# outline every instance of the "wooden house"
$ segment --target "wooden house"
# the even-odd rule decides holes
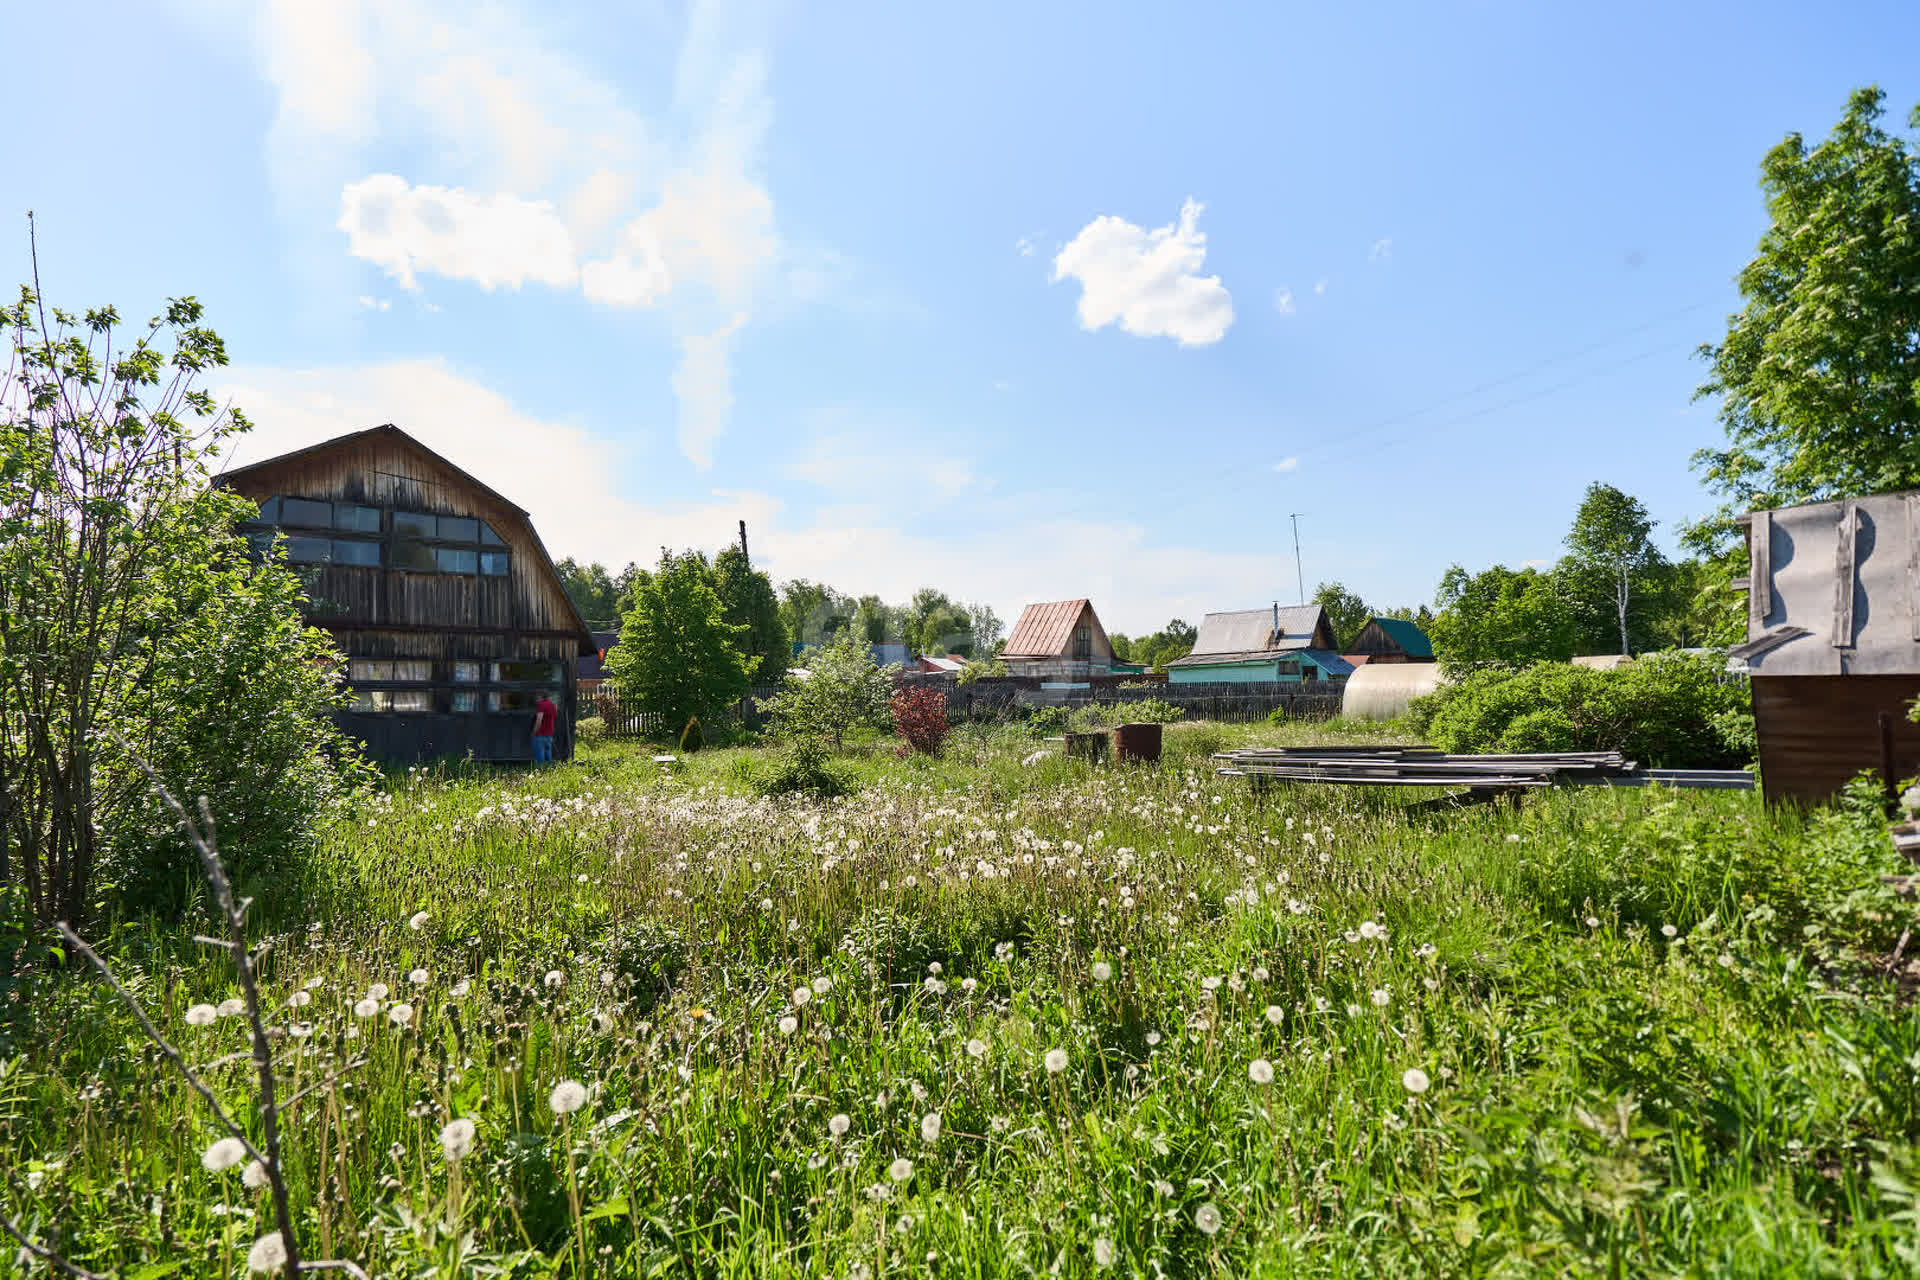
[[[1205,615],[1198,629],[1192,653],[1167,665],[1170,683],[1311,683],[1343,679],[1352,674],[1354,667],[1335,651],[1333,634],[1323,608],[1317,604],[1284,608],[1277,605],[1264,609],[1211,613]]]
[[[1090,601],[1085,598],[1027,605],[997,657],[1008,665],[1010,675],[1034,677],[1053,682],[1077,682],[1112,674],[1115,660],[1110,641]]]
[[[308,576],[307,621],[330,632],[348,660],[348,676],[358,699],[341,717],[344,729],[365,741],[373,757],[393,764],[448,757],[496,761],[530,760],[533,705],[544,692],[561,708],[554,757],[570,756],[576,707],[575,662],[582,655],[599,655],[599,644],[567,597],[549,556],[524,510],[394,426],[386,424],[223,473],[216,482],[259,503],[259,514],[244,529],[263,551],[281,536],[287,561]]]
[[[1896,776],[1910,776],[1920,769],[1920,726],[1907,719],[1908,708],[1920,693],[1920,490],[1756,512],[1746,517],[1750,575],[1735,584],[1748,591],[1747,638],[1731,655],[1745,662],[1751,681],[1762,785],[1768,799],[1814,803],[1830,798],[1860,772],[1890,766]]]
[[[1417,624],[1407,619],[1375,617],[1370,619],[1343,656],[1354,667],[1373,664],[1431,663],[1435,661],[1431,640]]]

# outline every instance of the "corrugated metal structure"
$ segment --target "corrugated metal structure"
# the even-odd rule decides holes
[[[1396,719],[1405,714],[1413,699],[1433,693],[1445,682],[1437,664],[1429,662],[1411,663],[1380,662],[1363,665],[1345,682],[1341,714],[1348,718],[1374,720]]]
[[[1432,663],[1435,659],[1430,639],[1418,625],[1407,619],[1373,617],[1366,625],[1348,648],[1345,656],[1352,665],[1403,663]]]
[[[568,597],[526,512],[396,427],[386,424],[221,474],[216,483],[261,503],[260,515],[245,531],[263,549],[280,534],[288,560],[308,578],[307,621],[330,632],[345,655],[358,701],[342,718],[342,728],[366,741],[371,755],[394,764],[448,757],[496,761],[531,760],[532,706],[544,692],[562,709],[555,740],[556,759],[571,755],[577,658],[601,649]]]
[[[1080,599],[1027,604],[997,657],[1006,663],[1012,675],[1078,681],[1111,674],[1115,664],[1111,643],[1089,599]]]
[[[1758,734],[1762,785],[1769,799],[1815,803],[1831,798],[1850,778],[1889,762],[1898,777],[1920,771],[1920,727],[1906,718],[1907,707],[1920,692],[1920,496],[1920,490],[1751,513],[1746,518],[1750,573],[1739,585],[1748,591],[1747,641],[1730,652],[1748,665]]]
[[[1265,609],[1208,613],[1200,624],[1192,653],[1168,664],[1169,680],[1174,683],[1224,683],[1311,682],[1342,679],[1352,674],[1354,667],[1334,651],[1333,633],[1323,609],[1317,605],[1286,607],[1275,605]]]

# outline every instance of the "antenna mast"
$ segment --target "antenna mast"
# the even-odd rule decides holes
[[[1301,558],[1298,530],[1298,519],[1300,515],[1306,513],[1289,513],[1292,523],[1298,587],[1300,604],[1305,605],[1303,564]]]

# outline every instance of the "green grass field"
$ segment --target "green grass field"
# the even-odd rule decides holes
[[[546,773],[410,774],[333,829],[305,884],[254,885],[285,1094],[311,1088],[290,1112],[288,1166],[308,1257],[354,1259],[375,1277],[602,1276],[1910,1275],[1920,1266],[1920,1017],[1887,958],[1916,916],[1878,886],[1894,857],[1873,815],[1771,816],[1751,794],[1581,790],[1437,818],[1404,817],[1405,796],[1332,788],[1250,792],[1211,773],[1208,749],[1279,731],[1180,726],[1160,767],[1092,770],[1010,731],[955,735],[944,760],[861,757],[859,794],[827,804],[758,798],[749,784],[768,753],[710,750],[668,773],[642,747],[600,746]],[[209,1173],[201,1155],[221,1134],[97,981],[39,977],[13,1007],[0,1095],[10,1215],[86,1267],[131,1278],[238,1276],[271,1215],[239,1167]],[[199,924],[171,933],[129,925],[102,946],[181,1051],[251,1115],[244,1021],[187,1013],[238,994],[222,953],[191,941]]]

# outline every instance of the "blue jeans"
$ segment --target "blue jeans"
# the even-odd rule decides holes
[[[550,735],[537,735],[532,738],[533,754],[533,762],[537,765],[551,764],[553,760],[553,750],[554,738]]]

